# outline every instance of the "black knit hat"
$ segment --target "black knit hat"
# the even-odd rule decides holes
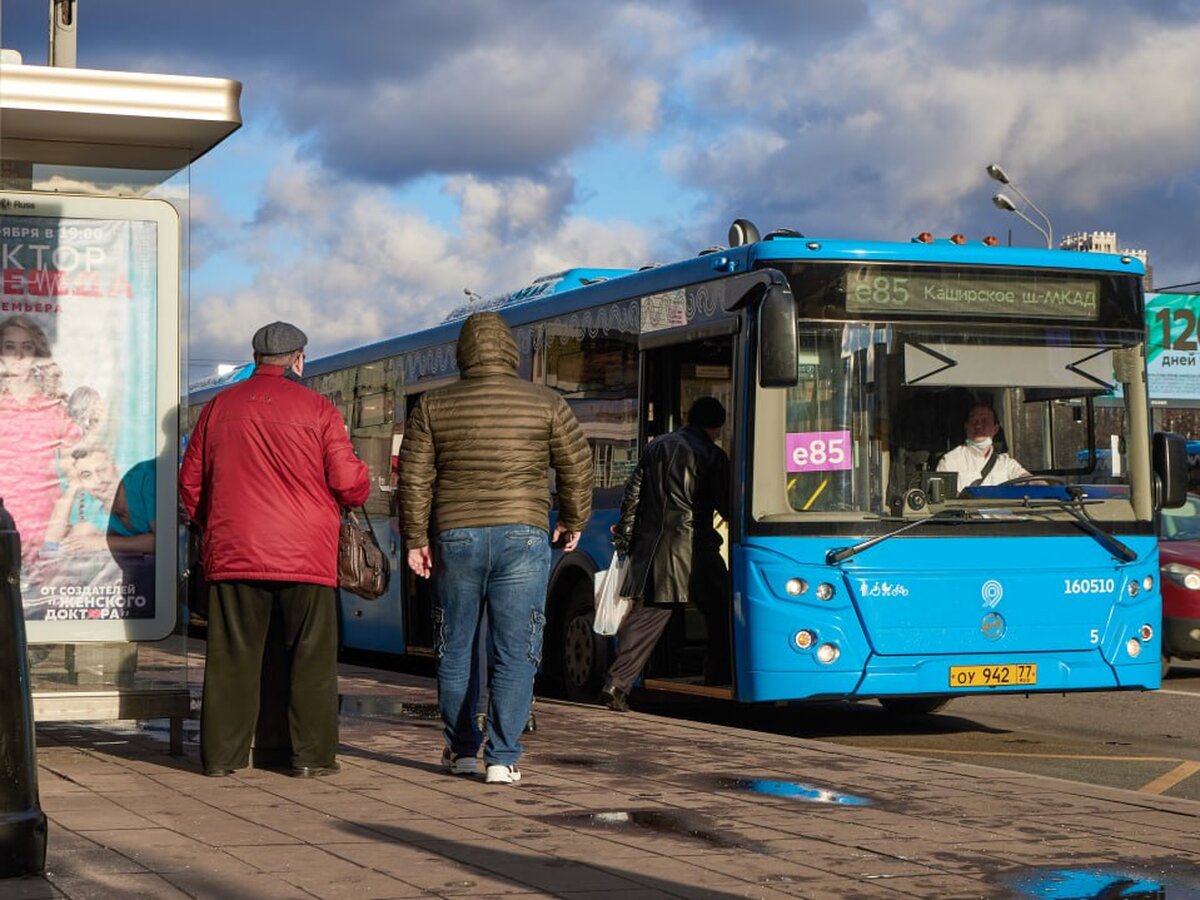
[[[702,428],[718,429],[724,425],[726,418],[726,411],[722,404],[715,398],[706,396],[697,399],[690,407],[687,414],[687,422]]]

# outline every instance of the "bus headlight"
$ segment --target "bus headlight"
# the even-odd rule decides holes
[[[1180,563],[1171,562],[1162,567],[1162,573],[1172,581],[1190,590],[1200,590],[1200,569]]]
[[[1127,589],[1128,595],[1131,597],[1137,597],[1140,592],[1140,586],[1136,579],[1132,579],[1128,582]]]
[[[798,631],[795,635],[793,639],[796,646],[800,649],[805,650],[811,647],[816,642],[816,636],[815,632],[806,629]]]
[[[837,660],[840,655],[840,650],[835,644],[829,643],[824,643],[819,646],[816,652],[816,656],[819,661],[824,664],[830,664]]]
[[[807,591],[808,585],[806,581],[801,578],[790,578],[785,585],[785,590],[788,595],[795,596],[801,595]]]
[[[1148,592],[1152,590],[1154,586],[1154,578],[1150,575],[1146,575],[1143,580],[1143,589]]]
[[[1136,658],[1140,653],[1142,648],[1141,643],[1135,636],[1127,641],[1126,648],[1128,655],[1132,658]]]
[[[829,583],[822,583],[817,586],[815,593],[819,600],[825,601],[829,600],[835,595],[835,589],[833,585]]]
[[[1144,623],[1139,630],[1139,636],[1142,642],[1149,642],[1154,636],[1154,628],[1148,623]]]

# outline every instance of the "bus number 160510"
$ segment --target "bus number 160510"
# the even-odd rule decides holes
[[[1072,578],[1064,579],[1064,594],[1070,595],[1075,594],[1111,594],[1115,589],[1115,580],[1111,578]]]

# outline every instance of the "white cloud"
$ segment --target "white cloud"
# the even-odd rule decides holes
[[[460,205],[461,214],[451,229],[440,227],[417,211],[397,205],[386,191],[360,183],[334,180],[315,164],[281,160],[265,184],[258,216],[242,225],[238,243],[256,268],[251,284],[193,297],[190,327],[192,354],[206,365],[193,367],[192,379],[209,374],[208,361],[247,359],[249,337],[260,324],[277,319],[292,321],[308,332],[312,356],[322,355],[434,325],[463,300],[464,287],[489,296],[522,286],[536,276],[576,265],[635,266],[649,258],[645,232],[630,223],[599,222],[564,214],[572,181],[561,173],[544,182],[523,178],[488,181],[473,176],[451,180],[446,189]]]
[[[985,180],[984,165],[999,160],[1061,227],[1117,230],[1129,238],[1156,226],[1143,199],[1177,186],[1200,203],[1194,175],[1200,170],[1200,56],[1191,51],[1200,39],[1200,20],[1150,17],[1122,7],[1110,21],[1074,4],[1050,3],[991,7],[985,14],[977,3],[879,5],[869,24],[811,55],[795,55],[782,43],[726,47],[719,67],[700,57],[690,61],[683,76],[704,125],[681,132],[668,158],[673,174],[714,191],[713,209],[751,206],[810,233],[898,238],[927,227],[940,233],[970,229],[972,233],[1027,227],[993,209],[988,200],[996,185]],[[1197,241],[1194,216],[1185,224]],[[1158,262],[1186,266],[1182,257]]]
[[[578,16],[567,32],[586,35],[586,39],[566,40],[548,27],[553,19],[524,19],[525,29],[512,22],[497,32],[475,35],[450,49],[419,73],[388,71],[384,66],[361,81],[312,84],[299,91],[286,90],[287,74],[280,73],[273,86],[286,119],[294,129],[309,132],[311,145],[328,168],[372,179],[395,182],[426,173],[475,173],[492,177],[538,173],[605,132],[645,133],[658,122],[661,87],[657,79],[643,74],[653,59],[642,59],[626,46],[625,36],[594,11],[577,6]]]

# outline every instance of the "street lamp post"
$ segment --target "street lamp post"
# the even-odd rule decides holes
[[[1052,236],[1046,229],[1034,221],[1019,209],[1015,205],[1004,193],[998,193],[992,197],[993,204],[998,208],[1015,214],[1026,222],[1040,233],[1047,242],[1047,248],[1053,248]]]
[[[1020,210],[1016,206],[1004,193],[994,195],[992,199],[994,205],[1003,210],[1015,213],[1039,232],[1047,240],[1047,247],[1052,249],[1054,245],[1052,224],[1048,216],[1022,192],[1018,186],[1014,184],[999,164],[993,164],[987,165],[986,170],[990,178],[1011,188],[1029,207],[1035,211],[1045,224],[1044,228],[1040,226]]]

